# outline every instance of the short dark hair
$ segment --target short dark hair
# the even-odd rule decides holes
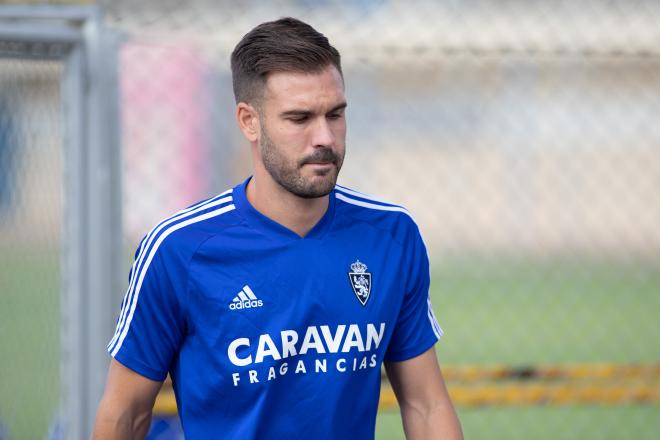
[[[291,72],[314,73],[320,72],[329,65],[336,67],[341,74],[340,54],[329,42],[325,36],[317,31],[311,26],[295,18],[286,17],[275,21],[262,23],[246,34],[236,46],[231,55],[231,64],[233,87],[236,102],[245,102],[250,103],[261,98],[269,74],[273,72]]]

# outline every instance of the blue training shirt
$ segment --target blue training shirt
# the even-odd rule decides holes
[[[233,189],[191,207],[161,222],[143,239],[137,251],[114,337],[107,349],[118,362],[146,377],[161,382],[170,372],[185,436],[189,439],[283,439],[333,438],[373,439],[383,361],[401,361],[415,357],[430,349],[442,334],[432,310],[429,295],[429,260],[416,224],[404,208],[381,202],[338,185],[330,194],[327,212],[304,239],[252,208],[244,193],[249,179]]]

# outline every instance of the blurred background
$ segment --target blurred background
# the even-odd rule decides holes
[[[118,198],[114,211],[119,235],[108,238],[121,255],[118,270],[107,268],[114,288],[102,295],[103,278],[89,274],[83,302],[111,324],[119,311],[132,254],[142,236],[161,219],[201,199],[221,192],[250,175],[249,148],[235,126],[229,55],[237,41],[256,24],[288,15],[303,19],[325,34],[341,53],[349,105],[347,158],[338,183],[407,207],[420,226],[432,259],[432,303],[445,335],[436,349],[468,439],[660,439],[660,66],[660,1],[453,0],[449,1],[328,0],[228,1],[119,0],[91,2],[54,2],[46,7],[26,2],[0,5],[0,439],[72,438],[67,409],[72,399],[68,359],[89,348],[63,343],[79,318],[69,309],[67,270],[87,232],[70,227],[79,221],[72,198],[82,190],[70,176],[88,173]],[[70,153],[72,133],[84,132],[84,118],[70,92],[74,81],[103,88],[106,98],[93,101],[93,112],[110,115],[94,122],[112,134],[100,162],[117,160],[117,173],[94,173]],[[57,26],[81,32],[84,53],[101,55],[103,65],[78,77],[71,72],[70,50],[57,38],[26,38]],[[385,385],[377,425],[377,439],[403,438],[398,411]],[[166,392],[159,400],[152,438],[179,438],[175,409]],[[91,33],[114,44],[97,47],[84,44]],[[114,328],[108,327],[100,339],[109,341]],[[94,84],[94,76],[111,80]]]

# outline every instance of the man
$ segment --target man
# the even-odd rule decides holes
[[[417,227],[405,209],[376,200],[335,184],[344,158],[346,126],[344,86],[339,54],[322,34],[298,20],[287,18],[259,25],[240,40],[231,57],[238,126],[251,144],[255,175],[225,193],[191,207],[160,223],[140,243],[116,332],[108,347],[112,358],[105,394],[98,410],[95,439],[144,437],[148,429],[154,399],[167,373],[171,375],[186,438],[358,439],[373,438],[380,386],[380,368],[383,361],[400,405],[406,436],[417,439],[461,439],[460,426],[447,393],[433,347],[441,335],[428,298],[429,281],[428,258]]]

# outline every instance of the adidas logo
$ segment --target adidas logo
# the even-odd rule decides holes
[[[254,293],[248,285],[245,285],[243,288],[232,301],[229,305],[229,310],[238,310],[250,308],[255,308],[264,306],[262,300],[258,299]]]

